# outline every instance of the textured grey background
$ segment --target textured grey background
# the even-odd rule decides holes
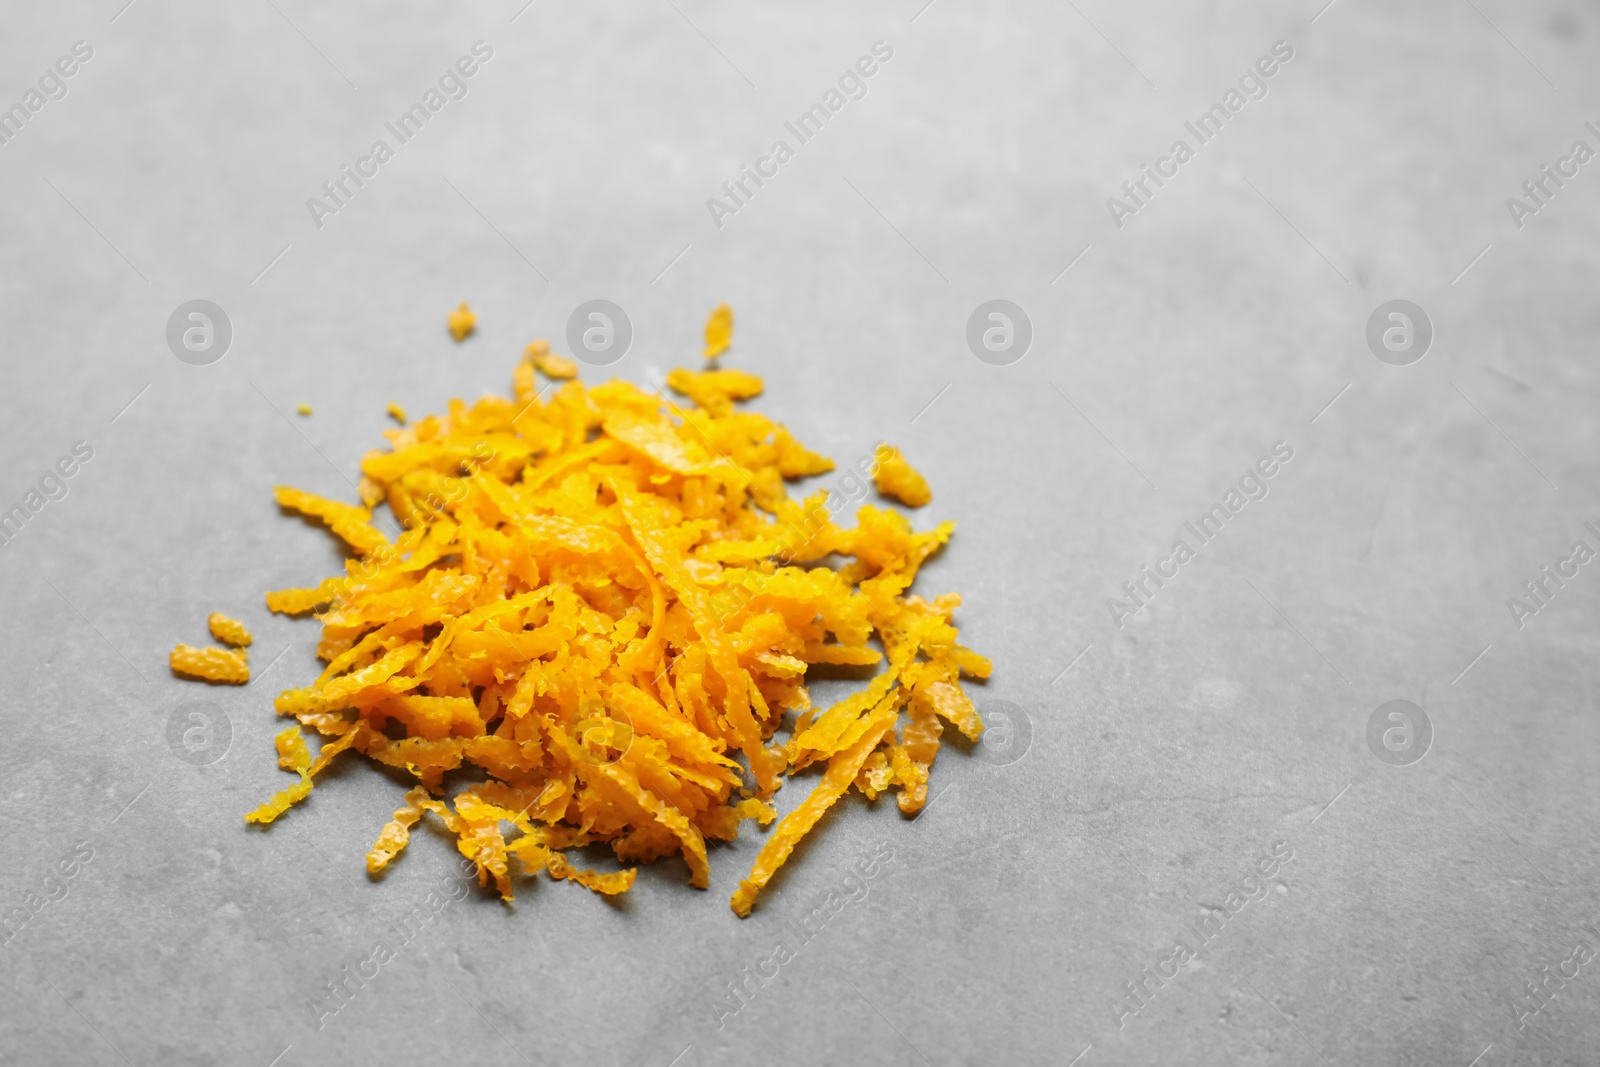
[[[96,55],[0,154],[1,500],[8,508],[79,438],[95,457],[0,555],[0,911],[23,905],[78,842],[94,856],[0,951],[0,1058],[13,1063],[298,1065],[343,1063],[848,1064],[1576,1064],[1600,1061],[1600,979],[1591,963],[1520,1031],[1512,1005],[1600,925],[1594,670],[1600,578],[1590,566],[1519,631],[1504,601],[1599,519],[1595,342],[1600,163],[1590,165],[1520,232],[1504,201],[1599,119],[1594,0],[1203,2],[805,4],[489,2],[421,5],[71,0],[0,15],[0,101],[9,104],[80,38]],[[289,779],[274,767],[272,693],[313,676],[315,625],[268,616],[261,593],[326,575],[338,557],[327,539],[273,507],[273,483],[342,495],[394,399],[417,413],[504,389],[525,341],[561,335],[570,309],[600,295],[628,308],[638,339],[614,372],[637,381],[694,357],[705,311],[727,299],[739,314],[734,364],[766,376],[762,408],[844,463],[884,436],[909,451],[959,534],[917,589],[962,592],[964,639],[997,661],[979,704],[1006,699],[1031,718],[1031,747],[1009,767],[948,747],[933,772],[934,805],[912,823],[885,804],[845,803],[742,923],[725,904],[760,837],[715,854],[711,891],[692,891],[677,860],[652,867],[617,907],[567,885],[525,887],[512,911],[475,892],[448,909],[321,1030],[306,1003],[451,866],[450,843],[424,833],[383,883],[367,882],[361,860],[402,786],[353,760],[268,833],[247,830],[240,815]],[[1297,451],[1271,487],[1122,630],[1104,603],[1279,438]],[[303,203],[479,38],[496,50],[470,86],[319,232]],[[1297,54],[1256,100],[1119,232],[1104,202],[1280,38]],[[869,87],[719,232],[703,203],[880,38],[896,51]],[[1112,1000],[1280,840],[1295,857],[1138,1016],[1118,1018]],[[895,858],[746,1008],[720,1026],[709,1006],[881,841]],[[220,608],[251,625],[260,683],[214,691],[171,678],[164,656]],[[205,369],[179,363],[162,338],[172,308],[199,296],[225,307],[237,333],[227,358]],[[1366,316],[1396,296],[1427,308],[1438,336],[1422,363],[1390,368],[1365,349]],[[962,341],[972,307],[1000,295],[1026,308],[1037,339],[1013,367],[980,364]],[[1371,710],[1396,697],[1425,706],[1436,735],[1421,763],[1387,767],[1364,742]],[[208,697],[231,718],[231,750],[209,767],[180,762],[165,740],[173,708]],[[452,345],[442,316],[463,298],[481,314],[477,336]]]

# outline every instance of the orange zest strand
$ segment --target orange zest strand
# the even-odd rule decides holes
[[[196,679],[223,684],[242,685],[249,681],[250,673],[245,652],[213,647],[201,648],[179,643],[169,655],[169,666],[174,673]]]
[[[223,614],[214,612],[207,619],[208,628],[213,638],[221,643],[240,648],[250,646],[253,642],[253,637],[242,623]]]
[[[708,318],[704,331],[705,337],[704,358],[712,359],[726,352],[731,345],[733,329],[733,311],[725,302],[715,308]]]

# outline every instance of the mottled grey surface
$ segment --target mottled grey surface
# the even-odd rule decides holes
[[[94,54],[0,151],[1,505],[9,509],[80,439],[94,456],[0,553],[1,912],[21,927],[0,946],[0,1058],[9,1063],[297,1065],[346,1063],[843,1064],[1591,1064],[1600,1059],[1600,965],[1575,946],[1600,944],[1595,665],[1600,567],[1588,566],[1520,621],[1506,602],[1600,523],[1596,361],[1600,162],[1585,165],[1519,230],[1505,201],[1600,124],[1595,0],[1318,1],[817,4],[489,2],[422,5],[70,0],[0,15],[0,105],[10,105],[80,39]],[[693,357],[705,311],[726,299],[740,316],[734,363],[767,377],[762,408],[844,463],[888,437],[925,471],[958,536],[917,590],[962,592],[964,638],[997,662],[979,706],[1009,700],[1031,720],[1027,751],[947,748],[933,772],[934,805],[910,823],[886,804],[843,804],[744,922],[725,905],[761,838],[715,853],[711,891],[690,890],[680,861],[658,863],[616,907],[567,885],[528,886],[510,911],[477,890],[452,903],[334,1017],[306,1006],[454,866],[449,841],[424,833],[383,883],[367,881],[362,859],[403,785],[353,760],[270,832],[247,831],[240,814],[288,780],[271,758],[274,689],[312,677],[315,625],[267,615],[262,591],[316,580],[338,561],[328,540],[272,505],[273,483],[343,496],[392,399],[419,413],[505,386],[528,339],[562,336],[572,307],[598,296],[627,308],[637,339],[615,372],[638,381]],[[478,39],[494,49],[468,86],[319,230],[305,204]],[[894,57],[719,230],[704,203],[881,39]],[[1122,627],[1107,604],[1279,440],[1294,459]],[[1156,158],[1280,39],[1294,57],[1119,230],[1105,201]],[[250,624],[260,681],[214,691],[170,677],[164,656],[221,608]],[[881,844],[894,856],[736,1015],[712,1006]],[[1421,363],[1389,367],[1366,348],[1368,314],[1396,297],[1424,307],[1437,336]],[[990,367],[966,349],[967,315],[997,296],[1025,308],[1036,337],[1020,363]],[[225,359],[195,368],[167,351],[167,316],[196,297],[224,307],[236,333]],[[1422,761],[1393,767],[1368,750],[1368,716],[1395,698],[1424,707],[1434,736]],[[191,699],[213,699],[232,723],[226,756],[195,767],[168,748],[168,718]],[[454,346],[442,318],[462,298],[481,314],[478,335]],[[1192,930],[1209,905],[1237,911],[1202,949]],[[1271,887],[1245,880],[1276,844]]]

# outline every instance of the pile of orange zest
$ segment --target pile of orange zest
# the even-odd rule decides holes
[[[251,679],[246,652],[214,647],[197,647],[180,643],[169,653],[169,667],[176,674],[215,683],[238,685],[246,684]]]
[[[208,629],[215,640],[236,647],[249,647],[253,642],[253,637],[241,622],[214,611],[207,618]]]
[[[712,359],[727,351],[731,344],[733,329],[733,311],[725,302],[713,310],[706,323],[704,332],[705,338],[704,359]]]
[[[348,747],[416,781],[374,843],[366,864],[375,877],[403,852],[418,821],[433,816],[506,901],[516,872],[568,880],[605,895],[626,891],[639,864],[679,854],[697,888],[709,885],[708,840],[732,841],[746,819],[767,826],[778,817],[771,800],[786,775],[817,765],[823,775],[811,796],[778,824],[731,903],[740,916],[829,807],[854,786],[869,798],[892,790],[903,813],[921,811],[945,722],[975,741],[983,728],[960,677],[987,678],[990,661],[957,643],[955,594],[927,600],[907,593],[922,564],[952,537],[951,522],[920,533],[897,511],[865,504],[848,530],[831,521],[825,490],[795,501],[785,482],[833,469],[776,422],[735,405],[762,392],[761,379],[741,371],[674,371],[668,380],[679,401],[616,380],[592,388],[570,381],[540,400],[525,358],[514,377],[514,398],[488,397],[385,433],[391,446],[363,458],[362,501],[386,502],[402,528],[392,541],[373,525],[370,509],[279,487],[278,503],[324,524],[351,548],[344,575],[266,596],[274,613],[320,613],[322,674],[310,684],[280,693],[274,706],[325,739],[314,763],[293,728],[277,739],[281,765],[301,779],[248,817],[266,823],[308,794],[318,769]],[[813,707],[805,683],[812,665],[878,667],[862,691],[827,708]],[[626,868],[605,874],[569,866],[564,850],[604,842]],[[459,790],[445,776],[460,769],[474,780]]]
[[[922,507],[932,501],[931,490],[926,480],[904,457],[900,450],[886,444],[880,444],[875,451],[876,471],[874,475],[874,485],[882,495],[894,498],[911,507]]]
[[[459,343],[474,330],[476,322],[476,316],[470,309],[467,303],[463,301],[456,309],[447,315],[447,325],[450,333],[454,340]]]

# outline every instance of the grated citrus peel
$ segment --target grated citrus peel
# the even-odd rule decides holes
[[[239,648],[248,647],[253,643],[253,637],[242,623],[218,612],[212,612],[207,619],[208,628],[213,638],[221,643]]]
[[[931,490],[926,480],[904,457],[900,450],[886,444],[880,444],[875,451],[877,470],[874,476],[874,485],[882,495],[894,498],[911,507],[921,507],[932,501]]]
[[[713,359],[727,351],[731,345],[733,329],[733,313],[729,304],[723,303],[714,309],[708,318],[704,330],[705,339],[704,358]]]
[[[538,340],[529,344],[525,351],[525,359],[532,367],[552,380],[570,380],[578,375],[578,365],[574,360],[554,354],[547,341]]]
[[[476,316],[464,300],[458,307],[447,315],[447,326],[452,337],[458,343],[462,341],[473,332],[476,322]]]
[[[249,681],[250,675],[246,653],[242,651],[212,647],[201,648],[180,643],[169,653],[169,667],[174,673],[196,679],[222,684],[243,685]]]
[[[832,522],[825,491],[794,501],[785,481],[833,469],[831,461],[803,448],[782,425],[734,405],[761,394],[762,379],[738,370],[674,371],[667,382],[688,406],[617,380],[593,387],[569,380],[540,400],[530,375],[540,353],[533,345],[513,376],[514,398],[487,397],[385,432],[391,446],[363,458],[360,507],[280,486],[279,505],[322,522],[352,550],[343,576],[267,594],[269,609],[289,615],[320,612],[323,673],[309,685],[281,692],[274,707],[300,723],[277,737],[280,765],[301,778],[246,817],[266,824],[310,793],[316,773],[346,747],[410,776],[416,783],[375,841],[366,864],[375,877],[402,853],[417,822],[432,814],[504,899],[511,900],[513,870],[571,881],[608,896],[628,889],[636,870],[601,873],[569,865],[563,850],[603,842],[625,866],[681,854],[696,887],[709,885],[707,842],[733,840],[746,819],[768,827],[778,816],[770,800],[786,776],[820,764],[821,782],[772,832],[730,904],[741,917],[827,809],[854,786],[870,798],[893,791],[902,812],[921,810],[944,722],[975,739],[983,729],[961,677],[987,678],[990,661],[957,643],[955,594],[927,600],[907,593],[922,564],[951,538],[953,523],[918,533],[900,513],[863,504],[849,530]],[[864,690],[827,708],[813,708],[804,681],[816,664],[879,667]],[[392,541],[372,525],[370,506],[385,501],[405,529]],[[447,797],[446,774],[470,768],[478,780]],[[708,350],[719,320],[724,349],[732,314],[722,307],[707,325]],[[325,739],[314,761],[298,730],[304,726]]]

